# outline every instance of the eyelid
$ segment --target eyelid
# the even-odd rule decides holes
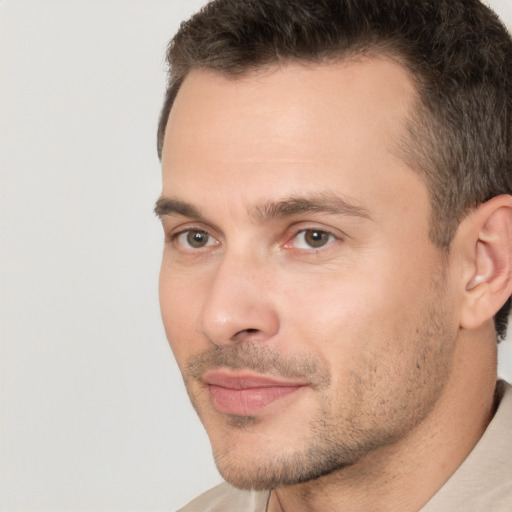
[[[206,232],[215,236],[214,231],[211,227],[199,221],[190,220],[186,221],[176,222],[178,221],[172,222],[172,217],[167,219],[163,219],[162,222],[163,227],[167,236],[171,237],[175,235],[178,235],[184,232],[192,230],[202,231]]]
[[[188,250],[194,251],[199,251],[206,248],[218,245],[218,241],[206,231],[190,229],[174,235],[174,240],[176,244]],[[199,234],[205,238],[199,242],[201,243],[205,241],[204,245],[200,245],[196,247],[194,247],[192,242],[188,238],[191,233],[193,239],[195,235]]]
[[[316,224],[314,225],[305,223],[301,223],[298,225],[294,225],[289,231],[289,235],[286,236],[286,241],[283,245],[284,248],[292,250],[318,252],[325,250],[337,241],[343,241],[346,237],[342,232],[334,228]],[[294,247],[292,243],[301,233],[307,232],[308,231],[316,231],[326,233],[334,239],[328,242],[323,246],[316,248],[312,247],[308,249]]]
[[[166,241],[172,243],[176,245],[179,237],[184,234],[191,231],[203,232],[216,241],[218,246],[220,242],[219,236],[216,233],[211,227],[207,226],[200,222],[191,222],[187,223],[180,224],[169,229],[165,229],[164,225],[165,235]],[[190,248],[190,250],[196,251],[200,249],[194,249]]]

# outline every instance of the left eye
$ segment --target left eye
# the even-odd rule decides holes
[[[332,234],[321,230],[311,229],[301,231],[294,237],[292,245],[296,248],[303,249],[317,249],[323,247],[334,240],[335,238]]]
[[[176,239],[179,245],[186,247],[190,249],[200,249],[209,246],[215,245],[216,243],[215,239],[209,235],[206,231],[198,230],[187,230],[177,235]]]

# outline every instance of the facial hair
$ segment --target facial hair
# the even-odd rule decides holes
[[[355,464],[371,451],[397,442],[409,433],[428,416],[438,400],[449,377],[453,353],[454,335],[449,326],[450,313],[447,309],[442,278],[433,283],[431,296],[426,300],[425,308],[410,325],[404,326],[392,343],[399,347],[407,347],[404,351],[406,360],[393,368],[392,361],[387,365],[373,359],[363,360],[353,369],[347,370],[348,378],[343,389],[332,389],[334,379],[327,363],[311,354],[294,357],[283,356],[264,344],[244,343],[227,347],[215,347],[195,356],[187,364],[187,379],[199,381],[206,371],[223,367],[235,370],[249,370],[263,374],[288,378],[299,378],[309,383],[318,398],[316,410],[303,417],[305,435],[297,446],[283,446],[271,453],[256,454],[251,460],[243,460],[237,453],[237,447],[230,434],[230,428],[240,433],[257,431],[260,419],[249,416],[228,416],[224,434],[219,437],[210,436],[216,465],[223,477],[234,486],[243,489],[267,490],[307,482],[338,471]],[[191,400],[208,431],[208,423],[198,399],[189,389]],[[381,381],[383,376],[388,379],[384,386]]]

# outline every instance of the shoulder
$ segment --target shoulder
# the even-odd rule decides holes
[[[239,512],[243,510],[245,512],[265,512],[268,499],[268,492],[245,491],[237,489],[226,483],[223,483],[202,494],[177,512]]]
[[[450,512],[456,510],[470,510],[476,512],[510,512],[512,500],[512,480],[510,476],[512,469],[512,389],[510,385],[500,380],[496,389],[496,397],[499,404],[495,415],[482,437],[467,458],[459,468],[424,508],[421,512]]]

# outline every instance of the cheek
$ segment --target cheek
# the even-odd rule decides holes
[[[191,285],[188,280],[176,277],[176,273],[167,267],[164,262],[161,267],[159,282],[159,294],[161,314],[167,338],[174,355],[180,367],[192,352],[197,349],[198,334],[195,329],[198,304],[198,287]]]
[[[358,267],[346,267],[342,270],[323,274],[297,276],[292,285],[286,287],[286,292],[280,302],[283,306],[282,313],[282,323],[305,343],[310,345],[310,349],[319,352],[328,362],[341,361],[346,369],[352,363],[351,359],[370,358],[370,353],[402,350],[397,341],[413,328],[413,324],[418,322],[418,310],[422,309],[423,298],[430,291],[426,279],[413,273],[397,285],[395,272],[383,270],[383,259],[381,265],[369,264]]]

